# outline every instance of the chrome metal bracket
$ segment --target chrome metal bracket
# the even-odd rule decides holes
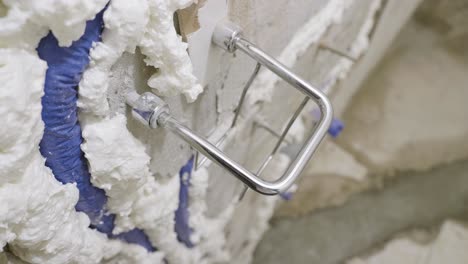
[[[233,123],[235,124],[247,90],[261,65],[267,68],[305,95],[306,97],[287,125],[273,151],[272,155],[276,152],[289,128],[309,99],[313,100],[318,106],[321,114],[314,132],[307,140],[284,174],[275,181],[266,181],[259,177],[268,162],[263,163],[261,168],[254,174],[229,157],[217,147],[182,124],[171,116],[167,105],[158,97],[150,92],[139,95],[134,92],[130,92],[127,98],[127,102],[133,109],[133,115],[141,122],[151,128],[162,127],[168,129],[177,135],[206,157],[227,170],[241,181],[248,187],[262,194],[269,195],[275,195],[287,190],[294,182],[304,169],[326,133],[332,121],[333,113],[331,103],[323,93],[295,74],[291,70],[242,37],[242,29],[231,22],[223,22],[216,27],[213,36],[214,43],[231,53],[240,50],[258,62],[255,72],[244,89]],[[271,154],[266,160],[271,160]]]

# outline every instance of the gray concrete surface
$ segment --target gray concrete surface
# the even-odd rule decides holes
[[[381,191],[371,191],[359,194],[351,198],[347,203],[340,207],[322,210],[299,218],[285,218],[276,220],[272,223],[272,227],[264,236],[256,250],[253,263],[258,264],[294,263],[325,264],[342,263],[345,259],[363,252],[389,239],[396,233],[415,227],[429,227],[437,224],[448,217],[463,217],[468,208],[468,161],[462,161],[440,167],[428,172],[407,172],[386,185],[385,189]]]
[[[296,218],[284,216],[274,219],[271,223],[272,227],[264,236],[256,250],[253,264],[293,263],[330,264],[341,263],[354,256],[368,253],[401,232],[416,228],[435,227],[448,218],[468,219],[468,160],[465,155],[466,149],[466,128],[467,107],[463,100],[466,89],[466,68],[468,60],[459,52],[446,45],[446,36],[429,25],[413,22],[406,25],[382,62],[353,97],[351,105],[345,109],[346,129],[337,144],[355,156],[357,160],[368,167],[372,184],[395,172],[394,177],[383,184],[384,188],[353,195],[348,201],[338,207],[316,210]],[[379,169],[365,155],[372,158],[388,157],[388,164],[378,163],[386,169]],[[354,112],[364,114],[360,123],[349,117]],[[301,209],[318,202],[304,199]],[[381,138],[374,138],[379,132],[375,123],[382,124]],[[358,142],[360,137],[368,145],[352,148]],[[362,110],[353,112],[354,107]],[[345,189],[339,195],[344,195]]]

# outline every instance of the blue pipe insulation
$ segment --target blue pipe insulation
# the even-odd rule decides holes
[[[188,209],[189,203],[189,190],[192,173],[194,162],[194,157],[192,156],[186,164],[180,169],[179,173],[180,181],[179,200],[179,204],[177,209],[175,213],[175,231],[177,235],[178,240],[182,243],[189,248],[193,248],[195,246],[191,241],[190,237],[193,231],[193,230],[189,225],[189,213]]]
[[[91,227],[111,237],[115,237],[131,243],[136,243],[151,251],[156,250],[142,230],[136,229],[117,235],[112,235],[114,224],[115,215],[106,212],[105,206],[107,202],[107,198],[103,190],[95,187],[91,183],[87,163],[80,146],[83,140],[81,134],[81,128],[78,122],[77,109],[77,88],[83,72],[89,63],[89,52],[93,43],[99,41],[103,28],[103,10],[92,20],[87,22],[86,29],[83,36],[69,47],[60,47],[55,37],[50,33],[42,39],[37,49],[40,58],[48,63],[44,90],[42,116],[45,126],[44,134],[40,146],[41,153],[46,159],[46,164],[52,171],[57,180],[63,183],[76,183],[79,190],[79,200],[75,207],[77,211],[85,212],[91,220]]]

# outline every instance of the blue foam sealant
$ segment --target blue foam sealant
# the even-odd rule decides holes
[[[189,224],[189,213],[188,209],[189,203],[189,193],[190,183],[194,162],[194,157],[192,156],[186,164],[180,169],[179,174],[180,180],[179,203],[178,207],[175,213],[175,231],[177,235],[178,240],[182,243],[189,248],[193,248],[194,246],[190,239],[190,237],[193,231]]]
[[[142,230],[136,229],[117,235],[112,235],[114,224],[115,215],[106,212],[105,206],[108,201],[104,191],[93,186],[90,181],[90,176],[86,160],[80,146],[83,140],[81,134],[81,128],[78,122],[77,109],[77,88],[83,72],[89,63],[89,52],[94,42],[99,41],[103,28],[103,10],[92,20],[87,22],[86,29],[83,36],[69,47],[60,47],[55,37],[50,33],[42,39],[37,49],[40,58],[48,63],[44,90],[42,116],[45,126],[44,134],[40,146],[41,153],[46,159],[46,164],[52,171],[57,180],[63,183],[76,183],[79,193],[79,200],[75,206],[76,210],[87,214],[91,221],[90,227],[106,234],[111,238],[116,238],[143,246],[149,251],[156,250]]]

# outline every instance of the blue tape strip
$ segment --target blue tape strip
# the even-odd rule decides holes
[[[110,237],[115,237],[131,243],[139,244],[151,251],[155,250],[142,230],[136,229],[114,236],[112,234],[115,216],[106,212],[105,207],[107,199],[104,191],[93,186],[90,181],[90,176],[84,155],[80,148],[82,141],[81,128],[78,122],[77,109],[77,88],[83,72],[89,63],[89,52],[93,42],[100,41],[100,36],[103,29],[103,10],[92,20],[87,22],[86,29],[83,36],[69,47],[59,47],[57,40],[51,32],[42,39],[37,49],[40,58],[46,61],[48,65],[42,102],[42,118],[45,124],[44,134],[40,146],[41,153],[46,159],[46,164],[52,171],[57,180],[63,183],[76,183],[79,190],[79,200],[75,207],[77,211],[85,212],[91,220],[91,227],[106,234]]]
[[[191,242],[190,237],[193,231],[189,224],[189,213],[188,209],[189,203],[189,191],[190,183],[194,161],[193,155],[186,164],[180,169],[179,174],[180,180],[179,203],[178,207],[175,213],[175,231],[177,235],[178,240],[189,248],[193,248],[194,244]]]

